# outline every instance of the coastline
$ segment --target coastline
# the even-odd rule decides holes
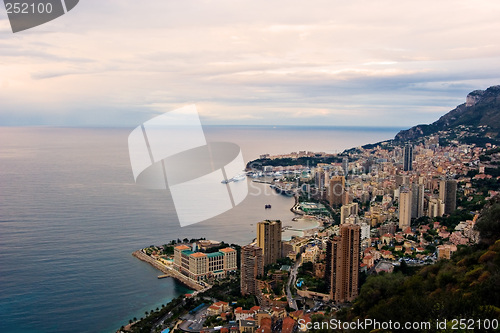
[[[171,268],[163,264],[144,253],[142,250],[137,250],[132,253],[132,256],[136,257],[136,258],[149,264],[161,272],[165,274],[160,277],[171,277],[173,278],[187,287],[195,291],[194,294],[199,293],[197,292],[203,291],[210,288],[212,286],[205,287],[199,284],[195,281],[185,276]]]

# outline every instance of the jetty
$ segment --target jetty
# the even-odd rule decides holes
[[[299,198],[296,194],[295,199],[295,203],[290,210],[293,213],[299,215],[303,215],[306,213],[302,211],[300,205]]]
[[[272,181],[264,180],[258,180],[255,179],[251,181],[255,183],[270,184],[270,185],[274,183]]]
[[[160,261],[153,258],[144,253],[142,250],[137,250],[132,253],[133,256],[142,261],[146,262],[163,273],[162,275],[158,276],[158,278],[162,278],[171,277],[175,279],[190,288],[199,292],[200,291],[211,288],[211,286],[203,286],[196,281],[167,266],[160,262]]]

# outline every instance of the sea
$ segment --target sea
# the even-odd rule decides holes
[[[135,184],[128,154],[127,139],[131,129],[101,128],[0,127],[0,333],[97,332],[114,332],[131,319],[144,317],[146,312],[161,306],[178,296],[191,291],[171,278],[156,279],[160,272],[131,256],[133,251],[153,244],[162,245],[174,239],[203,237],[243,245],[250,243],[256,237],[256,223],[264,219],[281,219],[284,225],[299,229],[314,228],[314,222],[293,222],[290,210],[294,199],[274,193],[268,185],[251,183],[248,197],[235,208],[209,220],[186,227],[180,227],[169,191],[149,190]],[[334,153],[365,144],[393,138],[400,128],[366,128],[279,126],[204,126],[207,141],[223,141],[237,143],[241,148],[245,161],[253,160],[263,154],[282,154],[300,150]],[[264,209],[265,204],[272,204],[272,209]],[[286,233],[288,238],[299,231]]]

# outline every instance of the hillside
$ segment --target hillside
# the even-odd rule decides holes
[[[476,127],[485,125],[489,127],[488,136],[496,138],[500,138],[500,85],[496,85],[484,90],[477,90],[468,94],[466,98],[466,103],[460,105],[443,116],[434,123],[427,125],[418,125],[406,130],[400,132],[395,136],[395,141],[407,141],[416,139],[420,137],[437,133],[439,131],[454,129],[460,125]]]
[[[352,309],[338,312],[339,319],[350,321],[367,318],[385,321],[413,322],[417,321],[432,322],[438,319],[471,319],[477,324],[479,320],[487,320],[491,321],[500,319],[500,197],[496,196],[484,208],[476,226],[480,232],[481,243],[473,247],[465,247],[460,250],[449,260],[442,260],[435,264],[422,268],[414,274],[406,275],[399,273],[370,276],[360,290],[360,294],[354,303]],[[492,329],[480,329],[476,326],[476,331],[488,332],[499,331]],[[432,329],[431,332],[444,332],[445,330]],[[467,330],[458,330],[459,333]]]

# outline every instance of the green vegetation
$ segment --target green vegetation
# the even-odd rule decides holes
[[[153,310],[145,312],[146,316],[137,321],[137,318],[129,320],[129,323],[136,322],[131,328],[130,332],[135,333],[142,333],[159,332],[164,328],[172,326],[181,315],[186,313],[202,303],[206,303],[206,298],[212,298],[230,303],[237,301],[233,306],[238,307],[240,306],[247,309],[257,305],[255,297],[242,297],[240,290],[240,284],[239,277],[233,277],[221,280],[214,284],[212,288],[202,293],[195,298],[187,298],[183,296],[174,299],[169,303],[160,309]],[[207,319],[212,325],[221,323],[215,318],[208,317]],[[154,326],[163,318],[166,318],[162,326]]]
[[[448,216],[438,217],[435,218],[435,221],[440,222],[440,224],[447,227],[448,231],[453,231],[454,229],[461,221],[472,220],[473,216],[468,209],[457,209]]]
[[[328,288],[325,279],[319,279],[314,276],[314,266],[312,262],[304,262],[300,267],[298,271],[297,281],[303,280],[303,284],[302,289],[306,289],[312,291],[323,293],[328,293]]]
[[[500,197],[495,197],[483,210],[476,226],[481,236],[481,243],[472,247],[462,247],[453,256],[451,260],[442,260],[433,265],[423,267],[415,273],[405,276],[402,267],[401,272],[390,274],[382,274],[368,277],[351,309],[346,309],[338,313],[339,320],[351,320],[369,318],[385,321],[391,320],[401,322],[406,321],[410,322],[425,321],[433,322],[437,319],[452,319],[456,318],[479,319],[500,319]]]
[[[474,144],[484,147],[486,143],[497,144],[500,142],[491,136],[498,137],[498,133],[500,129],[500,116],[499,111],[500,100],[498,97],[500,94],[500,86],[493,86],[484,91],[481,91],[475,105],[467,106],[464,104],[458,106],[430,125],[417,125],[408,130],[402,131],[396,136],[395,140],[402,142],[428,135],[435,134],[439,131],[448,131],[446,138],[457,136],[458,141],[467,144]]]
[[[314,157],[299,157],[295,159],[293,158],[267,159],[258,159],[251,161],[247,164],[247,168],[258,170],[262,170],[263,166],[289,166],[300,165],[312,167],[316,167],[320,163],[324,163],[328,164],[333,163],[338,163],[342,162],[342,156],[331,156],[327,157],[321,156]]]
[[[135,333],[147,333],[159,331],[164,327],[167,327],[178,319],[178,317],[188,309],[193,308],[202,303],[201,300],[186,299],[184,296],[179,296],[160,309],[152,310],[150,312],[146,312],[146,317],[141,319],[131,327],[130,332]],[[165,320],[162,327],[155,327],[155,325],[161,318],[165,318]],[[129,323],[137,321],[137,317],[128,321]]]
[[[223,324],[223,319],[216,315],[213,316],[210,316],[206,318],[205,323],[204,325],[208,327],[217,326]]]
[[[230,303],[236,301],[235,308],[240,306],[246,309],[248,309],[257,304],[256,300],[253,296],[245,297],[242,296],[240,290],[240,282],[239,275],[230,278],[226,278],[215,282],[211,288],[200,295],[200,297],[209,297],[214,298],[220,301],[224,301]]]

